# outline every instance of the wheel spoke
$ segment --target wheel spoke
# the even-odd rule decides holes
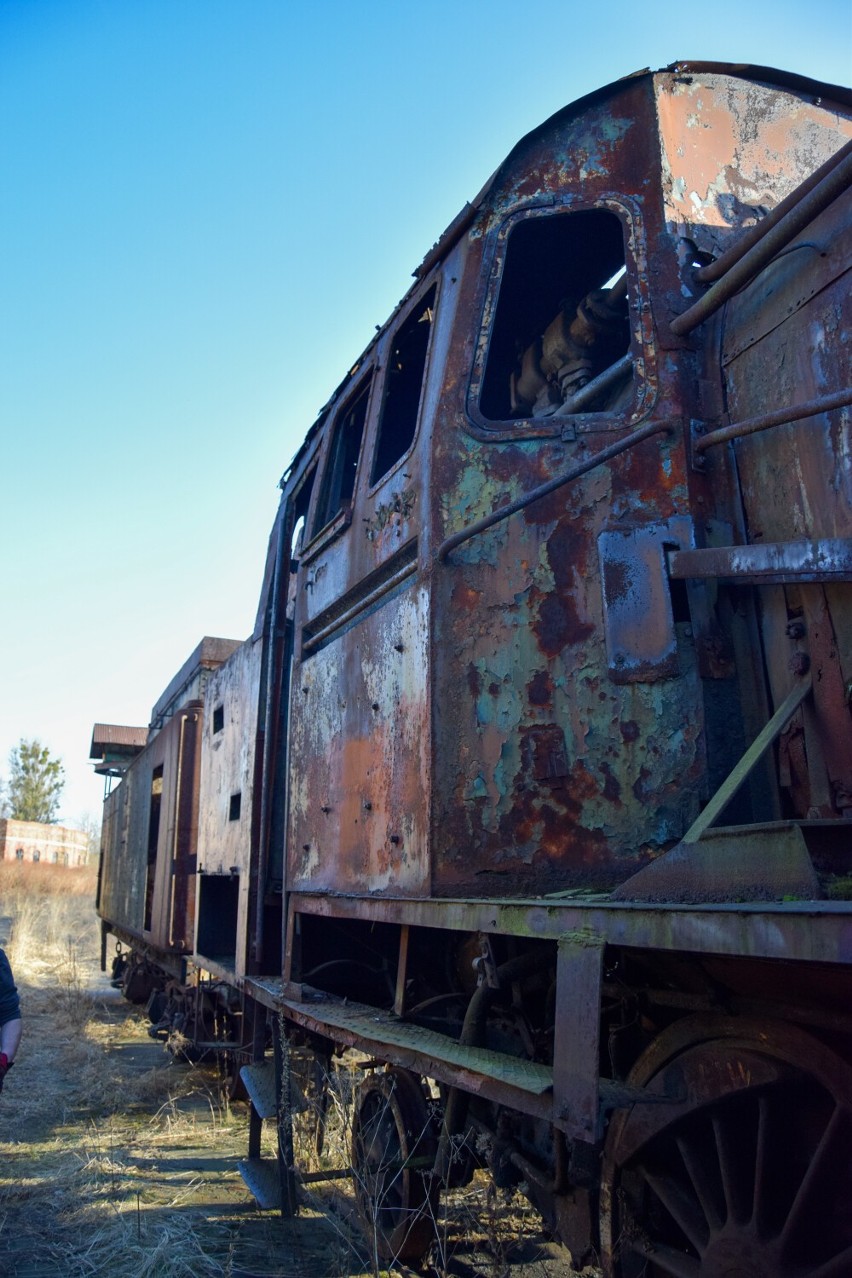
[[[711,1173],[712,1162],[707,1156],[705,1149],[681,1136],[677,1140],[677,1145],[692,1183],[710,1233],[716,1232],[722,1227],[724,1220],[719,1210],[718,1201],[718,1185]]]
[[[709,1239],[706,1223],[694,1199],[670,1176],[665,1177],[656,1175],[645,1168],[640,1168],[642,1175],[687,1239],[700,1255],[705,1248]]]
[[[847,1147],[849,1136],[845,1111],[838,1106],[834,1110],[830,1119],[824,1130],[799,1186],[783,1227],[780,1238],[782,1250],[787,1248],[803,1225],[807,1227],[819,1192],[829,1189],[827,1178],[831,1176],[833,1153]],[[803,1240],[808,1241],[807,1232]]]
[[[700,1261],[684,1253],[663,1245],[652,1245],[642,1242],[638,1239],[631,1239],[627,1245],[631,1250],[652,1262],[659,1269],[675,1278],[699,1278],[701,1265]]]
[[[728,1220],[742,1222],[748,1218],[748,1213],[745,1209],[742,1188],[741,1165],[738,1160],[729,1128],[722,1121],[718,1114],[714,1114],[712,1122],[716,1146],[717,1159],[720,1172],[723,1192]]]
[[[686,1096],[667,1123],[649,1124],[640,1106],[610,1129],[604,1154],[601,1229],[602,1257],[606,1278],[637,1278],[641,1274],[687,1278],[743,1272],[801,1278],[850,1278],[852,1274],[852,1223],[847,1200],[852,1142],[852,1066],[832,1049],[799,1027],[756,1021],[748,1027],[735,1018],[693,1018],[666,1028],[628,1075],[630,1083],[666,1095]]]
[[[771,1118],[769,1098],[764,1094],[758,1097],[758,1124],[755,1156],[752,1210],[752,1220],[757,1231],[762,1233],[771,1192]]]
[[[419,1259],[427,1248],[431,1237],[431,1184],[408,1164],[413,1155],[418,1162],[418,1152],[431,1165],[435,1144],[422,1087],[412,1076],[400,1071],[391,1070],[370,1077],[362,1084],[352,1143],[352,1170],[359,1209],[377,1255],[386,1260]]]
[[[807,1278],[847,1278],[852,1271],[852,1245],[846,1247],[832,1258],[813,1269]]]

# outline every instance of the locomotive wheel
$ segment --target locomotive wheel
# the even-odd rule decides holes
[[[417,1261],[424,1255],[434,1237],[434,1222],[438,1193],[430,1174],[437,1144],[423,1089],[415,1076],[398,1068],[369,1076],[359,1087],[352,1139],[352,1168],[359,1211],[377,1256],[383,1260]]]
[[[679,1023],[661,1035],[635,1065],[628,1082],[673,1099],[667,1103],[637,1105],[613,1119],[605,1148],[601,1192],[603,1269],[608,1278],[839,1278],[852,1273],[852,1219],[848,1207],[852,1176],[852,1068],[824,1045],[798,1029],[769,1022],[746,1024],[729,1019],[696,1017]]]

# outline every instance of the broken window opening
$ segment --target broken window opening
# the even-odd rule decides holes
[[[354,492],[356,475],[367,411],[370,383],[369,379],[352,401],[343,407],[336,418],[312,534],[317,534],[351,503]]]
[[[212,723],[212,731],[214,735],[222,731],[224,727],[224,706],[221,704],[214,708]]]
[[[241,809],[241,791],[230,795],[229,808],[229,821],[236,821],[240,819]]]
[[[425,376],[426,362],[434,313],[436,290],[434,285],[396,332],[388,355],[383,404],[370,483],[375,484],[399,461],[412,445],[416,430]]]
[[[628,354],[630,345],[624,236],[620,218],[606,209],[523,217],[509,232],[480,397],[480,412],[490,421],[545,418],[569,413],[573,396]],[[582,405],[583,413],[624,412],[632,400],[633,372],[628,367],[618,378],[605,379],[599,392]]]

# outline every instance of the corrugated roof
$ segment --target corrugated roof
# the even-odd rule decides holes
[[[119,752],[137,752],[146,746],[148,738],[148,728],[122,725],[96,723],[93,728],[89,758],[102,759],[107,749],[118,748]]]

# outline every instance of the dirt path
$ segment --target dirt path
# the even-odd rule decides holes
[[[322,1218],[307,1216],[288,1223],[257,1210],[235,1167],[245,1147],[245,1114],[222,1103],[214,1072],[174,1062],[148,1034],[146,1022],[114,992],[90,963],[79,965],[71,985],[63,972],[17,974],[27,1028],[21,1052],[0,1099],[0,1273],[27,1278],[75,1278],[85,1275],[143,1276],[279,1275],[283,1278],[350,1274],[337,1266],[338,1238]]]
[[[344,1195],[328,1194],[291,1221],[257,1210],[236,1169],[246,1147],[246,1109],[223,1099],[214,1070],[177,1063],[147,1034],[148,1022],[120,998],[90,960],[79,960],[71,946],[66,961],[31,965],[17,975],[25,1013],[25,1041],[0,1101],[0,1273],[21,1278],[83,1278],[92,1274],[121,1278],[219,1278],[351,1278],[374,1271]],[[516,1199],[511,1207],[489,1200],[484,1185],[458,1193],[445,1216],[442,1251],[424,1271],[434,1278],[564,1278],[569,1272],[566,1254],[546,1242],[531,1211]]]

